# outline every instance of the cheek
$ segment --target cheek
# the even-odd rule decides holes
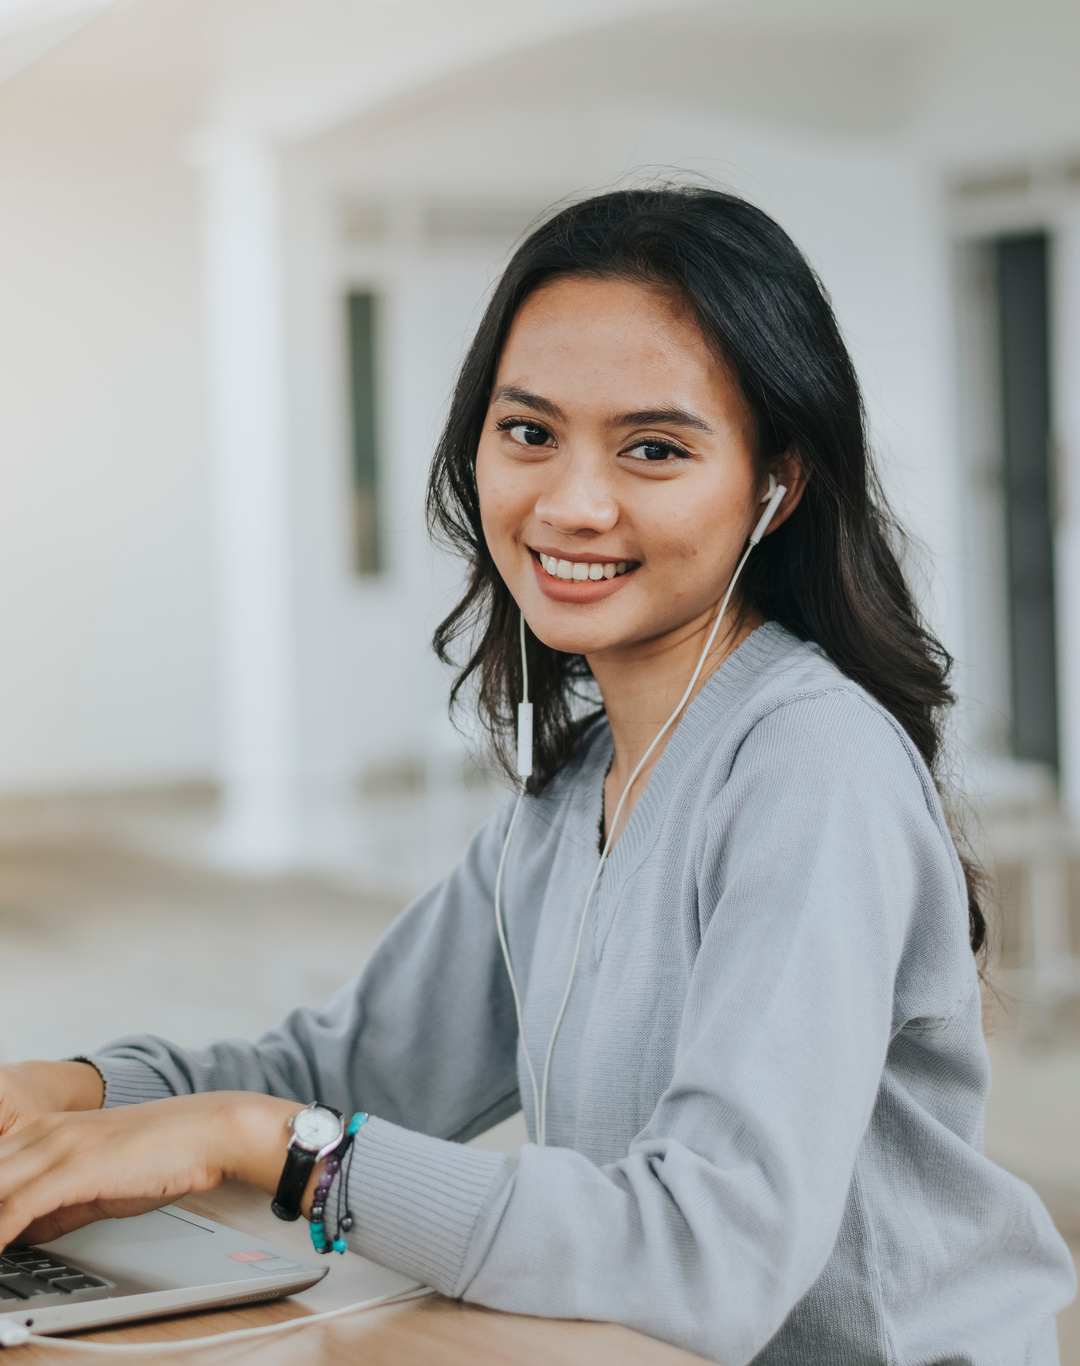
[[[476,465],[477,491],[482,523],[490,548],[494,549],[496,543],[513,535],[526,507],[520,480],[515,480],[505,464],[485,448],[483,441],[478,450]]]
[[[706,502],[695,500],[680,500],[679,505],[666,510],[668,515],[650,516],[648,525],[641,528],[643,545],[647,555],[654,560],[658,558],[680,572],[695,562],[709,559],[717,541],[723,539],[722,523]]]
[[[475,468],[478,498],[482,522],[489,537],[495,532],[501,519],[499,514],[502,502],[498,478],[495,473],[494,463],[486,452],[482,442],[478,450]]]
[[[651,509],[645,523],[639,522],[643,546],[648,556],[651,546],[654,565],[664,562],[676,575],[701,574],[710,579],[730,568],[730,560],[741,548],[745,532],[747,498],[745,489],[717,481],[713,487],[696,489],[693,496],[674,499],[661,509]]]

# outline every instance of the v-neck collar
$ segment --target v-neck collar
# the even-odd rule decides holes
[[[675,779],[682,768],[686,754],[695,752],[715,729],[717,712],[723,713],[750,691],[758,677],[766,672],[776,655],[792,637],[779,623],[767,622],[756,629],[719,665],[680,717],[622,831],[611,850],[602,878],[611,882],[613,869],[637,862],[634,855],[652,844],[660,827],[659,816]],[[605,734],[595,737],[594,774],[600,769],[602,775],[594,802],[604,803],[604,783],[615,753],[609,724],[605,717],[600,723]]]

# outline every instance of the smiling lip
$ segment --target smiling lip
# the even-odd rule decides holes
[[[549,551],[530,548],[530,555],[540,589],[549,599],[563,603],[590,604],[603,600],[617,592],[633,577],[638,565],[634,561],[614,563],[626,563],[627,567],[621,575],[601,579],[569,580],[551,576],[543,566],[539,558],[541,553],[548,557]],[[612,562],[604,557],[593,555],[576,555],[574,563],[603,564]]]

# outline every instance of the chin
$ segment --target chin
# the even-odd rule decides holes
[[[554,650],[564,653],[586,655],[602,650],[617,647],[625,642],[624,633],[610,627],[603,629],[599,623],[590,624],[553,620],[551,612],[542,610],[539,614],[532,618],[526,613],[533,634],[545,645]]]

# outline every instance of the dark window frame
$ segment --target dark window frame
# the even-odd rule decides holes
[[[1006,541],[1011,707],[1011,747],[1015,757],[1059,767],[1059,710],[1058,706],[1052,437],[1051,238],[1045,230],[999,236],[994,242],[998,322],[1001,442]]]
[[[379,371],[380,329],[383,300],[374,288],[353,286],[345,293],[346,353],[348,392],[350,468],[350,486],[352,506],[352,568],[357,575],[367,578],[379,576],[385,571],[384,538],[380,514],[381,494],[379,424],[380,375]]]

